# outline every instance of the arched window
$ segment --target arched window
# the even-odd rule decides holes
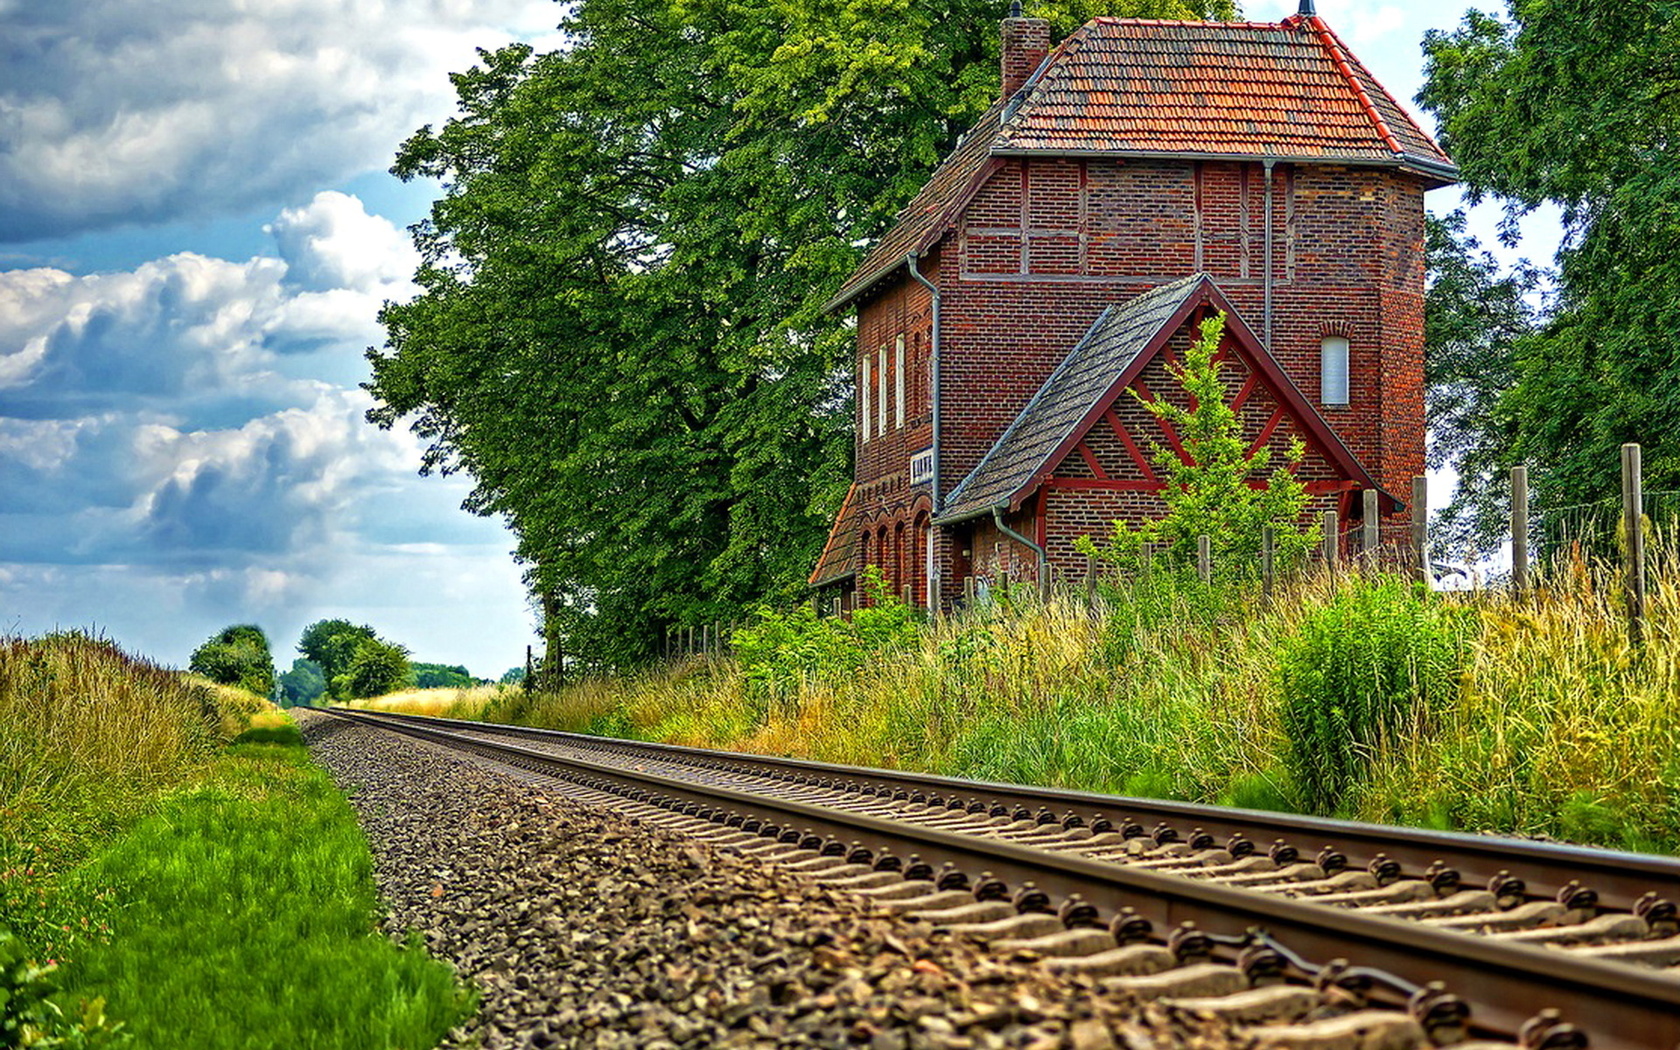
[[[930,589],[933,577],[933,554],[931,544],[932,539],[929,516],[925,511],[917,515],[915,526],[915,532],[917,539],[916,552],[922,559],[922,570],[918,577],[915,598],[917,603],[931,608]]]
[[[1325,335],[1321,342],[1321,403],[1325,405],[1348,405],[1350,398],[1349,353],[1349,341],[1347,337],[1338,335]]]
[[[905,571],[907,558],[906,545],[906,525],[901,521],[895,527],[893,572],[892,583],[894,594],[902,595],[904,585],[909,581]]]

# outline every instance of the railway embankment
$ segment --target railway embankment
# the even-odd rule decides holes
[[[1561,565],[1521,601],[1498,589],[1442,595],[1384,576],[1299,579],[1269,598],[1258,590],[1166,575],[1104,587],[1093,611],[1081,589],[1046,603],[1022,593],[929,624],[890,598],[842,623],[799,610],[766,613],[736,629],[719,652],[675,659],[639,674],[587,677],[539,696],[512,689],[452,705],[435,699],[411,710],[622,737],[1012,782],[1316,814],[1450,830],[1501,832],[1662,853],[1680,849],[1680,719],[1680,584],[1671,572],[1652,576],[1643,646],[1630,644],[1619,579],[1612,567]]]

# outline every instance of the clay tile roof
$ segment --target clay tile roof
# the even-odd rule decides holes
[[[858,570],[857,558],[858,514],[855,497],[857,487],[854,483],[849,489],[835,520],[822,552],[808,582],[812,589],[855,576]]]
[[[1209,278],[1200,273],[1156,287],[1121,306],[1109,306],[1046,381],[1032,400],[965,479],[952,492],[939,521],[959,521],[1010,504],[1015,496],[1034,487],[1041,471],[1055,467],[1051,460],[1099,401]]]
[[[1443,177],[1450,177],[1452,161],[1355,59],[1321,19],[1295,17],[1278,24],[1161,21],[1102,18],[1090,22],[1064,41],[1000,132],[993,148],[999,152],[1170,153],[1409,163]]]
[[[907,253],[926,251],[943,235],[1001,157],[1036,153],[1139,156],[1173,155],[1393,165],[1418,172],[1436,186],[1457,181],[1454,163],[1318,17],[1293,16],[1279,23],[1217,22],[1098,18],[1068,36],[1010,104],[993,106],[945,162],[826,307],[841,308],[903,263]]]

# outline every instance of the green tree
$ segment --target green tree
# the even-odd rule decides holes
[[[1429,276],[1425,310],[1427,405],[1430,467],[1453,467],[1460,481],[1451,499],[1437,517],[1435,534],[1445,550],[1479,554],[1495,550],[1508,530],[1509,487],[1505,479],[1510,465],[1511,425],[1498,400],[1515,380],[1514,355],[1518,342],[1534,333],[1539,323],[1537,308],[1529,302],[1541,284],[1543,274],[1524,260],[1506,272],[1466,229],[1465,214],[1457,210],[1444,217],[1427,219],[1426,252]]]
[[[326,679],[321,665],[309,659],[295,658],[289,671],[282,673],[277,680],[281,706],[286,707],[311,706],[326,693]]]
[[[479,683],[463,665],[447,665],[423,662],[411,662],[415,685],[419,688],[467,688]]]
[[[256,625],[242,624],[227,627],[195,649],[190,659],[189,669],[216,682],[240,687],[265,698],[274,690],[275,672],[269,643],[265,633]]]
[[[1114,533],[1102,548],[1083,536],[1079,548],[1114,562],[1135,557],[1144,543],[1155,544],[1168,565],[1191,565],[1197,557],[1199,536],[1208,535],[1214,563],[1223,572],[1247,572],[1257,563],[1264,527],[1275,526],[1275,557],[1281,566],[1297,561],[1319,542],[1318,525],[1301,530],[1300,520],[1308,498],[1304,485],[1293,472],[1305,453],[1299,438],[1287,450],[1285,462],[1271,468],[1272,450],[1264,445],[1251,453],[1238,416],[1229,403],[1230,389],[1221,377],[1222,363],[1216,359],[1224,333],[1225,315],[1218,314],[1202,322],[1200,333],[1179,364],[1167,366],[1188,397],[1189,408],[1163,398],[1137,400],[1152,414],[1177,430],[1189,463],[1171,448],[1155,442],[1151,453],[1166,479],[1164,516],[1137,523],[1114,521]],[[1252,486],[1251,482],[1263,478],[1265,487]]]
[[[1476,436],[1488,456],[1502,463],[1527,462],[1540,507],[1580,503],[1616,492],[1619,445],[1627,440],[1645,443],[1648,486],[1680,487],[1680,302],[1680,6],[1670,0],[1509,0],[1508,21],[1472,10],[1455,32],[1431,32],[1425,37],[1426,83],[1417,99],[1439,117],[1443,145],[1456,157],[1473,200],[1493,195],[1506,203],[1506,238],[1514,243],[1517,217],[1546,202],[1562,207],[1567,237],[1559,253],[1554,307],[1535,331],[1511,343],[1509,383],[1496,399],[1497,426]]]
[[[851,329],[820,307],[997,93],[999,3],[974,0],[883,8],[830,1],[587,0],[565,9],[566,48],[542,55],[521,44],[481,53],[481,65],[454,76],[459,116],[411,136],[392,170],[403,179],[439,178],[446,192],[416,229],[421,295],[383,310],[386,346],[370,350],[374,422],[390,428],[404,418],[429,445],[424,471],[467,471],[475,481],[466,509],[507,519],[545,617],[585,667],[612,667],[651,657],[668,626],[728,619],[754,603],[796,598],[848,480]],[[1064,32],[1095,14],[1231,17],[1232,0],[1050,0],[1034,7]]]
[[[340,686],[348,671],[356,649],[361,642],[378,638],[373,629],[366,625],[357,625],[342,619],[324,619],[311,624],[303,632],[297,648],[302,655],[319,666],[327,686],[328,693],[335,699],[345,699],[347,695]]]
[[[404,687],[413,680],[407,648],[376,638],[364,638],[357,641],[344,674],[334,682],[336,692],[345,697],[360,698],[379,696]]]

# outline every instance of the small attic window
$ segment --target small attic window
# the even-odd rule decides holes
[[[1325,405],[1349,405],[1349,341],[1346,337],[1337,335],[1325,335],[1321,342],[1321,403]]]

